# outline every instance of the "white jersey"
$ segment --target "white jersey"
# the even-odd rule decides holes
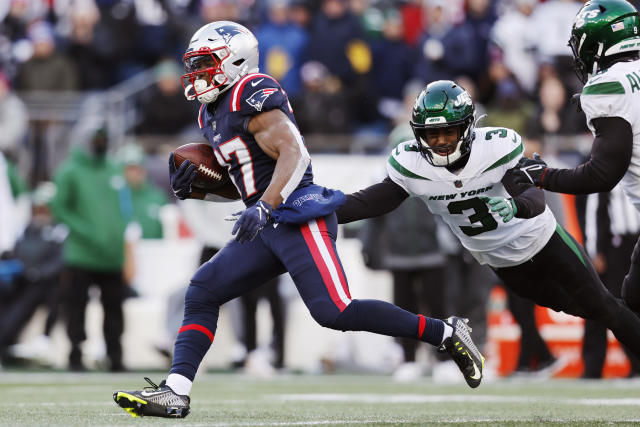
[[[400,144],[392,151],[387,164],[387,171],[391,179],[411,195],[423,200],[431,212],[441,216],[461,242],[481,264],[487,264],[497,268],[518,265],[530,259],[544,247],[556,230],[556,220],[548,207],[538,216],[528,219],[514,218],[505,224],[497,213],[491,213],[487,205],[479,196],[510,198],[501,181],[507,170],[514,167],[522,156],[524,150],[521,137],[513,130],[502,128],[477,128],[468,163],[458,174],[451,173],[444,167],[436,167],[427,162],[418,149],[415,141],[408,141]]]
[[[640,211],[640,60],[628,62],[619,62],[606,70],[591,77],[585,85],[580,98],[582,108],[586,115],[587,124],[590,130],[596,134],[592,122],[593,118],[608,117],[621,117],[631,124],[633,136],[633,146],[631,162],[628,169],[621,182],[625,192],[636,208]]]

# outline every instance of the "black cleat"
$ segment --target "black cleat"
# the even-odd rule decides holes
[[[452,316],[444,321],[453,328],[452,336],[445,339],[437,351],[446,352],[450,354],[462,373],[467,383],[471,388],[475,388],[479,386],[482,379],[482,373],[484,366],[484,358],[473,342],[470,335],[471,329],[467,324],[469,319]]]
[[[146,387],[140,391],[118,391],[113,394],[114,401],[122,408],[133,417],[146,416],[151,416],[171,418],[184,418],[189,414],[190,408],[190,400],[189,396],[179,395],[174,392],[163,380],[159,386],[153,383],[149,378],[145,377],[145,379],[152,387]]]

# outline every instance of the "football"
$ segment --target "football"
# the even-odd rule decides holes
[[[215,157],[211,146],[204,143],[190,143],[177,147],[174,152],[174,159],[175,167],[179,168],[185,160],[189,160],[196,165],[197,171],[197,175],[193,184],[194,186],[204,190],[214,190],[219,189],[230,183],[230,178],[225,167],[220,166]]]

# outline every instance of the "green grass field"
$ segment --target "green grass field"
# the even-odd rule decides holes
[[[259,380],[236,374],[208,374],[199,376],[192,393],[192,412],[186,419],[132,418],[112,401],[113,390],[139,388],[145,383],[140,373],[114,374],[91,373],[87,374],[0,372],[0,426],[146,426],[165,425],[188,426],[250,426],[395,425],[536,425],[554,423],[571,426],[596,425],[625,425],[640,424],[640,380],[596,381],[561,380],[533,381],[500,380],[484,383],[474,391],[463,385],[439,385],[427,378],[407,384],[394,383],[386,376],[325,375],[321,376],[287,375],[268,380]],[[159,383],[165,373],[145,374]]]

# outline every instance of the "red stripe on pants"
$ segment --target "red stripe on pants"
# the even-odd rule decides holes
[[[315,263],[321,275],[323,281],[329,293],[332,300],[337,306],[341,312],[346,308],[346,305],[343,303],[338,294],[329,271],[313,237],[312,232],[308,224],[304,224],[300,228],[305,241],[311,253]]]
[[[209,338],[212,343],[214,339],[214,336],[212,332],[207,328],[201,325],[195,324],[189,324],[183,326],[179,329],[178,333],[181,333],[190,330],[196,330],[201,332],[205,334]]]
[[[341,284],[345,294],[351,300],[351,296],[349,290],[347,281],[344,275],[343,270],[338,260],[337,254],[336,254],[331,240],[329,236],[328,230],[324,219],[320,218],[317,222],[319,229],[322,233],[322,237],[338,273]]]
[[[418,314],[419,322],[418,338],[421,338],[424,332],[424,331],[426,324],[426,320],[423,315]]]

